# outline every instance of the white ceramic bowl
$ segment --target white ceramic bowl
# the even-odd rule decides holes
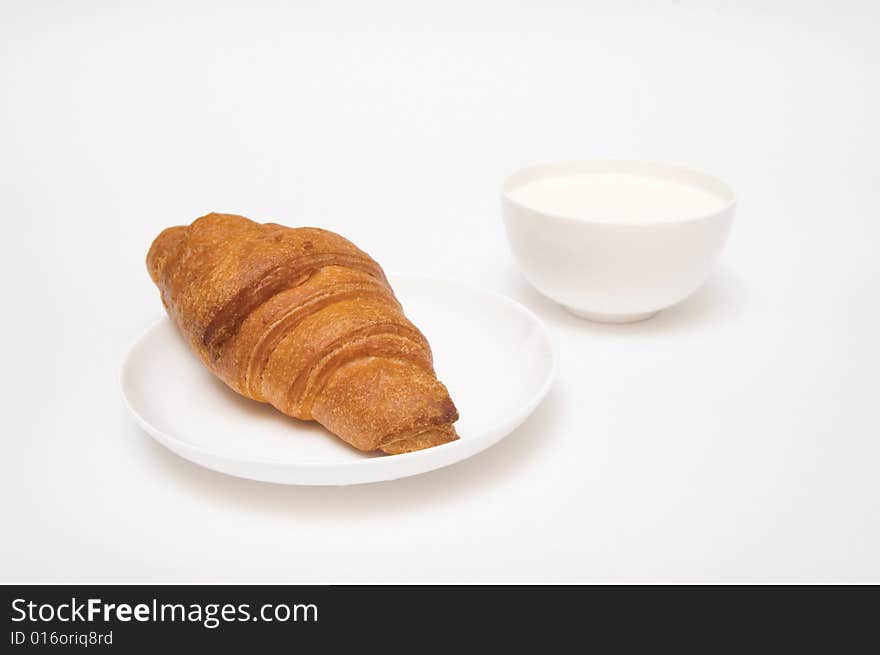
[[[683,168],[663,164],[629,161],[591,161],[530,167],[514,173],[503,183],[502,210],[510,246],[526,278],[536,289],[580,317],[603,322],[623,323],[646,319],[693,294],[708,277],[726,240],[735,210],[735,197],[731,188],[714,177]]]

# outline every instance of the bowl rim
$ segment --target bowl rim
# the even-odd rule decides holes
[[[501,193],[502,201],[534,214],[567,222],[615,227],[677,225],[716,218],[731,211],[737,204],[736,194],[731,186],[716,176],[689,167],[648,160],[620,159],[588,159],[539,164],[521,168],[508,175],[502,182]],[[552,177],[566,173],[627,173],[676,179],[716,194],[725,202],[720,209],[709,213],[655,221],[588,218],[546,211],[529,206],[513,198],[512,192],[524,184],[537,179]]]

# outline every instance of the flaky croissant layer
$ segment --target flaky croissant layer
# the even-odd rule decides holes
[[[209,369],[235,391],[254,400],[270,403],[285,414],[304,420],[315,420],[355,448],[396,454],[436,446],[458,438],[453,425],[459,415],[444,385],[435,378],[431,350],[424,336],[405,316],[380,266],[350,242],[333,232],[316,228],[289,228],[275,224],[259,224],[241,216],[211,213],[188,225],[167,228],[153,241],[146,264],[168,313],[195,353]]]

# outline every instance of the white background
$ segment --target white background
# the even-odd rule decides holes
[[[0,581],[533,582],[880,581],[880,219],[876,192],[880,170],[880,5],[873,3],[578,3],[397,5],[250,3],[251,9],[181,1],[140,10],[119,3],[19,1],[0,3],[0,199],[2,203],[2,525]],[[118,385],[119,364],[132,340],[163,313],[145,269],[144,256],[156,233],[213,210],[340,231],[391,270],[419,271],[468,281],[508,294],[534,310],[547,323],[560,353],[559,376],[547,400],[526,424],[499,445],[455,467],[396,482],[349,488],[282,487],[225,477],[183,461],[153,442],[126,414]],[[662,160],[704,169],[732,183],[739,195],[738,218],[717,274],[692,299],[644,324],[611,327],[579,321],[532,291],[518,274],[505,242],[496,196],[503,176],[526,164],[600,157]]]

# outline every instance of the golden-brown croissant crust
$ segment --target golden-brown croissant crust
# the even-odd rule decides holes
[[[424,336],[405,316],[379,264],[340,235],[318,228],[290,228],[271,223],[259,224],[241,216],[211,213],[188,225],[167,228],[155,239],[147,256],[147,266],[168,313],[195,353],[208,368],[236,392],[258,401],[268,402],[283,413],[304,420],[316,420],[346,442],[363,451],[377,450],[397,454],[435,446],[458,438],[453,425],[459,415],[444,385],[435,378],[431,350]]]

